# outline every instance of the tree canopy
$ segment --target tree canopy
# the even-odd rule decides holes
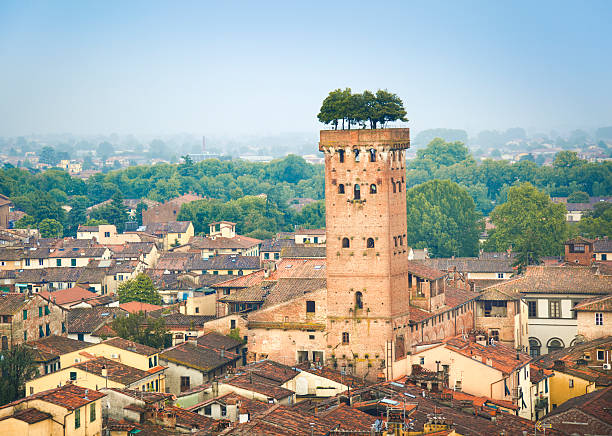
[[[482,227],[480,220],[481,216],[475,209],[475,204],[466,189],[448,180],[433,180],[409,189],[406,193],[407,203],[407,218],[408,224],[407,243],[414,248],[428,248],[431,254],[436,257],[465,256],[474,256],[478,254],[479,234]]]
[[[538,190],[528,182],[509,188],[507,201],[503,204],[496,207],[491,214],[491,221],[495,226],[486,243],[485,248],[492,251],[504,251],[510,248],[517,253],[517,266],[521,269],[530,264],[538,264],[543,256],[552,256],[561,255],[563,251],[563,245],[567,237],[568,231],[565,216],[565,205],[553,203],[548,195]]]
[[[3,405],[25,396],[25,382],[33,377],[37,374],[37,370],[32,350],[24,345],[16,345],[0,353],[0,405]]]
[[[112,329],[116,332],[119,337],[158,349],[168,348],[172,343],[171,336],[168,332],[163,318],[150,318],[141,312],[136,314],[132,313],[125,317],[118,317],[113,320],[112,325]]]
[[[330,124],[337,130],[341,120],[342,129],[356,125],[365,128],[369,122],[370,128],[375,129],[379,126],[383,127],[388,122],[399,121],[407,121],[406,114],[402,101],[397,95],[385,90],[378,90],[375,94],[367,90],[360,94],[353,94],[349,87],[344,90],[338,89],[330,92],[323,102],[318,117],[319,121],[325,124]]]
[[[139,273],[135,278],[127,280],[119,285],[117,292],[120,304],[132,301],[135,301],[159,305],[162,301],[161,297],[149,276],[143,273]]]

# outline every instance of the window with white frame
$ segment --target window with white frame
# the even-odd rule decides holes
[[[603,313],[595,313],[595,325],[600,326],[604,325],[603,324]]]

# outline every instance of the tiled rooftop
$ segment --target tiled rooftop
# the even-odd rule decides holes
[[[157,349],[118,337],[110,338],[101,343],[117,348],[146,356],[150,356],[158,353],[159,351]]]
[[[37,399],[72,410],[76,409],[104,397],[106,395],[93,389],[88,389],[72,384],[66,384],[66,385],[31,395],[0,407],[3,408],[17,405],[24,402]]]
[[[189,342],[185,342],[163,351],[159,357],[163,360],[195,369],[204,372],[209,372],[229,364],[239,359],[239,355],[223,350],[215,349]]]
[[[108,379],[125,385],[129,385],[138,381],[151,375],[151,372],[138,369],[104,357],[96,357],[96,358],[79,363],[72,366],[69,368],[77,368],[86,372],[102,377],[102,370],[104,366],[107,371],[107,375]]]

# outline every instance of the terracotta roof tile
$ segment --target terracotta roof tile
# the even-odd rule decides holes
[[[261,269],[248,274],[241,276],[234,276],[230,279],[220,282],[211,285],[212,288],[244,288],[261,283],[265,276],[265,271]]]
[[[215,331],[207,331],[203,335],[198,337],[197,340],[198,345],[200,345],[215,349],[229,350],[240,346],[244,344],[234,338],[222,334]]]
[[[34,424],[38,422],[43,421],[47,419],[52,418],[52,415],[34,408],[30,408],[18,411],[15,411],[13,415],[8,417],[11,417],[25,422],[29,424]]]
[[[101,378],[103,366],[107,371],[107,375],[108,379],[125,385],[129,385],[147,377],[150,376],[150,373],[121,363],[104,357],[98,357],[72,366],[69,368],[77,368],[83,371],[100,376]]]
[[[38,293],[43,297],[59,305],[66,306],[84,301],[86,301],[99,297],[96,293],[85,289],[81,287],[76,286],[74,287],[51,292],[45,291]]]
[[[163,306],[156,305],[142,302],[134,301],[130,301],[132,302],[122,303],[118,306],[122,309],[130,313],[149,312],[155,311],[163,309]]]
[[[61,336],[53,335],[33,341],[27,342],[27,344],[30,348],[52,354],[58,356],[83,349],[91,346],[93,344]]]
[[[604,295],[584,300],[575,306],[574,306],[572,310],[579,311],[584,311],[607,312],[612,312],[612,295]]]
[[[200,371],[207,372],[213,371],[217,368],[226,366],[238,360],[241,356],[224,350],[218,350],[189,342],[185,342],[173,347],[165,350],[159,355],[160,359],[177,364],[196,369]]]
[[[106,395],[93,389],[88,389],[72,384],[67,384],[63,386],[34,394],[15,401],[0,407],[4,408],[37,399],[72,410],[76,409],[104,397]]]

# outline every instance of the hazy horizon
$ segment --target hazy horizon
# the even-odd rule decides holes
[[[371,4],[311,2],[307,4],[233,2],[229,3],[91,2],[7,2],[0,3],[0,81],[0,136],[65,133],[80,135],[128,134],[152,136],[183,134],[219,137],[314,134],[323,127],[316,119],[321,102],[331,89],[349,87],[355,90],[386,88],[403,98],[413,132],[440,127],[464,129],[471,135],[481,130],[520,127],[532,132],[567,131],[612,125],[612,36],[606,29],[612,17],[612,3],[605,1],[571,2],[429,2],[425,5],[400,2],[373,8]]]

